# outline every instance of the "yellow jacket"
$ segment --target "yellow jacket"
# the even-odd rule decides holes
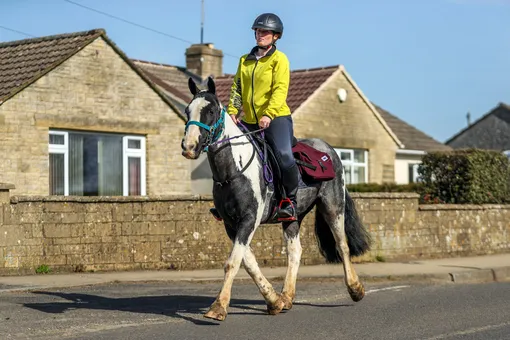
[[[231,89],[230,99],[227,109],[227,113],[238,115],[242,107],[244,114],[242,119],[247,123],[254,124],[258,122],[262,116],[267,116],[273,119],[280,116],[286,116],[291,114],[290,110],[286,102],[290,79],[290,75],[289,62],[287,56],[273,46],[263,58],[257,59],[254,53],[258,47],[254,47],[250,53],[243,55],[240,59],[237,71]]]

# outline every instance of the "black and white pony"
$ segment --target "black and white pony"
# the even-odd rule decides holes
[[[299,140],[327,153],[332,158],[336,176],[333,180],[305,184],[301,178],[297,199],[298,221],[282,223],[284,237],[287,243],[288,266],[282,292],[278,293],[264,276],[249,245],[258,226],[263,223],[277,223],[271,217],[274,206],[274,191],[265,179],[263,168],[263,159],[257,155],[258,146],[226,113],[215,93],[215,82],[209,77],[207,81],[207,89],[200,91],[194,81],[190,78],[188,84],[193,97],[185,111],[188,119],[182,144],[182,155],[189,159],[197,159],[205,149],[214,180],[213,192],[214,204],[223,220],[228,236],[233,241],[233,248],[224,266],[225,275],[223,285],[217,297],[204,316],[211,319],[225,320],[230,301],[232,284],[242,262],[246,270],[257,285],[267,304],[268,313],[273,315],[292,307],[296,292],[295,285],[302,252],[299,235],[300,225],[306,214],[316,207],[315,230],[321,254],[326,258],[327,262],[338,263],[342,262],[345,275],[345,283],[353,301],[359,301],[365,296],[364,288],[353,267],[350,257],[361,255],[370,248],[370,236],[361,223],[352,200],[345,187],[343,167],[337,154],[327,143],[319,139]]]

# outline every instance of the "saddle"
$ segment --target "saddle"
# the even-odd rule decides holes
[[[292,145],[292,150],[299,170],[303,178],[316,182],[331,180],[335,178],[335,173],[331,157],[326,153],[316,149],[309,145],[298,141],[296,137],[293,136]]]
[[[294,135],[292,138],[292,151],[302,179],[305,184],[309,184],[332,180],[335,178],[335,172],[332,159],[328,154],[317,149],[303,142],[300,142]],[[277,180],[281,179],[278,163],[274,151],[262,138],[257,136],[255,139],[255,145],[262,150],[258,150],[260,154],[266,157],[263,161],[264,165],[269,167],[274,172],[277,174]]]

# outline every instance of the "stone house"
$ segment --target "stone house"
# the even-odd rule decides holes
[[[300,137],[316,137],[323,138],[335,148],[346,165],[348,183],[385,182],[409,183],[417,180],[417,167],[423,154],[430,151],[451,149],[369,101],[342,64],[335,66],[291,71],[291,83],[288,96],[288,103],[292,111],[295,124],[295,136]],[[167,90],[167,94],[175,103],[183,108],[192,99],[186,84],[190,73],[200,80],[212,75],[215,79],[219,98],[225,106],[228,101],[233,75],[225,75],[222,71],[222,53],[211,44],[192,45],[186,52],[186,67],[181,67],[138,60],[133,61],[151,78],[158,78],[157,84],[173,87],[173,91]],[[210,170],[205,155],[191,166],[192,189],[194,193],[209,193],[212,187]],[[346,94],[345,99],[341,99],[341,94]],[[196,60],[203,60],[202,65]]]
[[[0,165],[0,182],[13,183],[16,187],[13,194],[34,195],[128,195],[207,194],[211,192],[211,176],[205,155],[198,161],[190,161],[181,156],[180,143],[184,128],[183,111],[191,98],[187,85],[189,76],[200,82],[211,74],[216,80],[220,99],[226,104],[233,76],[222,74],[223,53],[211,44],[195,44],[186,49],[186,68],[128,58],[107,36],[103,29],[0,43],[0,155],[5,159]],[[405,182],[414,180],[412,164],[418,163],[422,154],[435,149],[448,148],[370,102],[342,65],[292,71],[288,101],[293,113],[296,137],[321,137],[334,146],[346,165],[348,183],[378,182]]]
[[[510,158],[510,105],[504,103],[500,103],[473,123],[469,121],[467,126],[449,139],[444,143],[455,149],[464,148],[475,148],[502,151]]]
[[[184,124],[180,110],[157,85],[142,72],[107,36],[103,29],[0,43],[0,157],[0,182],[15,184],[14,194],[33,195],[75,195],[94,196],[183,194],[190,192],[189,161],[181,157],[180,148]]]

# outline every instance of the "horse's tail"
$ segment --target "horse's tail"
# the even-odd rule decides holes
[[[341,257],[336,248],[336,242],[333,234],[320,209],[316,209],[315,216],[315,232],[320,254],[325,258],[327,263],[342,263]]]
[[[360,256],[370,249],[371,242],[372,242],[370,234],[363,224],[359,216],[355,205],[348,191],[345,189],[345,230],[350,253],[351,256]]]
[[[344,225],[347,242],[349,248],[350,256],[358,256],[363,255],[366,251],[370,249],[371,240],[371,236],[362,223],[355,206],[354,202],[349,194],[347,190],[345,190],[345,204]],[[320,208],[315,211],[315,232],[317,239],[320,253],[323,255],[328,263],[340,263],[342,262],[340,254],[337,250],[336,245],[336,241],[330,227],[326,221]]]

